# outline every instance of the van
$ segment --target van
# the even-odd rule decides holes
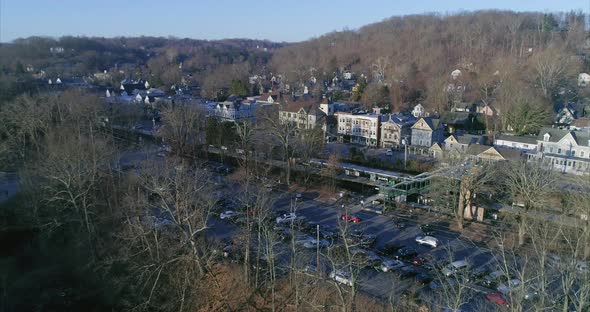
[[[443,268],[442,273],[446,276],[448,277],[460,271],[466,270],[468,268],[468,264],[467,261],[463,260],[460,260],[452,262],[445,267]]]

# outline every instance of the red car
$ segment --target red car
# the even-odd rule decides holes
[[[341,220],[343,220],[347,222],[358,223],[360,223],[362,220],[358,217],[350,215],[343,214],[345,215],[341,215]]]
[[[485,296],[488,301],[504,306],[509,307],[509,302],[499,293],[487,293]]]
[[[411,261],[412,264],[416,266],[421,266],[428,262],[428,259],[426,257],[420,256],[415,256]]]

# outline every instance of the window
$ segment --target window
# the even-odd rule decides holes
[[[571,152],[571,156],[574,157],[575,157],[575,150],[572,150]]]
[[[553,147],[550,147],[549,149],[549,153],[553,153]]]
[[[561,148],[558,148],[557,153],[560,154],[561,154],[562,150],[561,152]]]
[[[582,151],[580,153],[580,157],[584,157],[585,153],[586,152]]]

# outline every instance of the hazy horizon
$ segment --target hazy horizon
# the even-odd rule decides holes
[[[460,0],[446,1],[429,0],[418,2],[375,0],[365,2],[360,6],[352,0],[343,0],[336,3],[315,3],[311,0],[289,1],[279,4],[265,0],[249,3],[233,0],[188,2],[176,0],[166,2],[148,1],[137,3],[108,0],[99,3],[93,2],[67,0],[49,3],[30,0],[2,0],[0,4],[0,42],[10,42],[16,39],[37,36],[57,38],[64,36],[111,37],[135,37],[144,36],[186,38],[208,40],[241,39],[267,40],[275,42],[299,42],[331,32],[346,29],[355,29],[395,16],[432,13],[453,14],[465,11],[500,10],[542,12],[589,11],[589,3],[585,0],[574,0],[563,3],[547,0],[534,1],[526,0],[516,2],[503,0],[491,4],[487,1]]]

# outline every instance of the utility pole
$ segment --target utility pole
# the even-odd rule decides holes
[[[405,136],[403,140],[402,138],[402,143],[404,146],[404,170],[408,169],[407,168],[407,142],[408,144],[407,140],[407,136]]]
[[[320,225],[318,223],[316,226],[316,270],[319,277],[320,271],[320,246],[319,229]]]

